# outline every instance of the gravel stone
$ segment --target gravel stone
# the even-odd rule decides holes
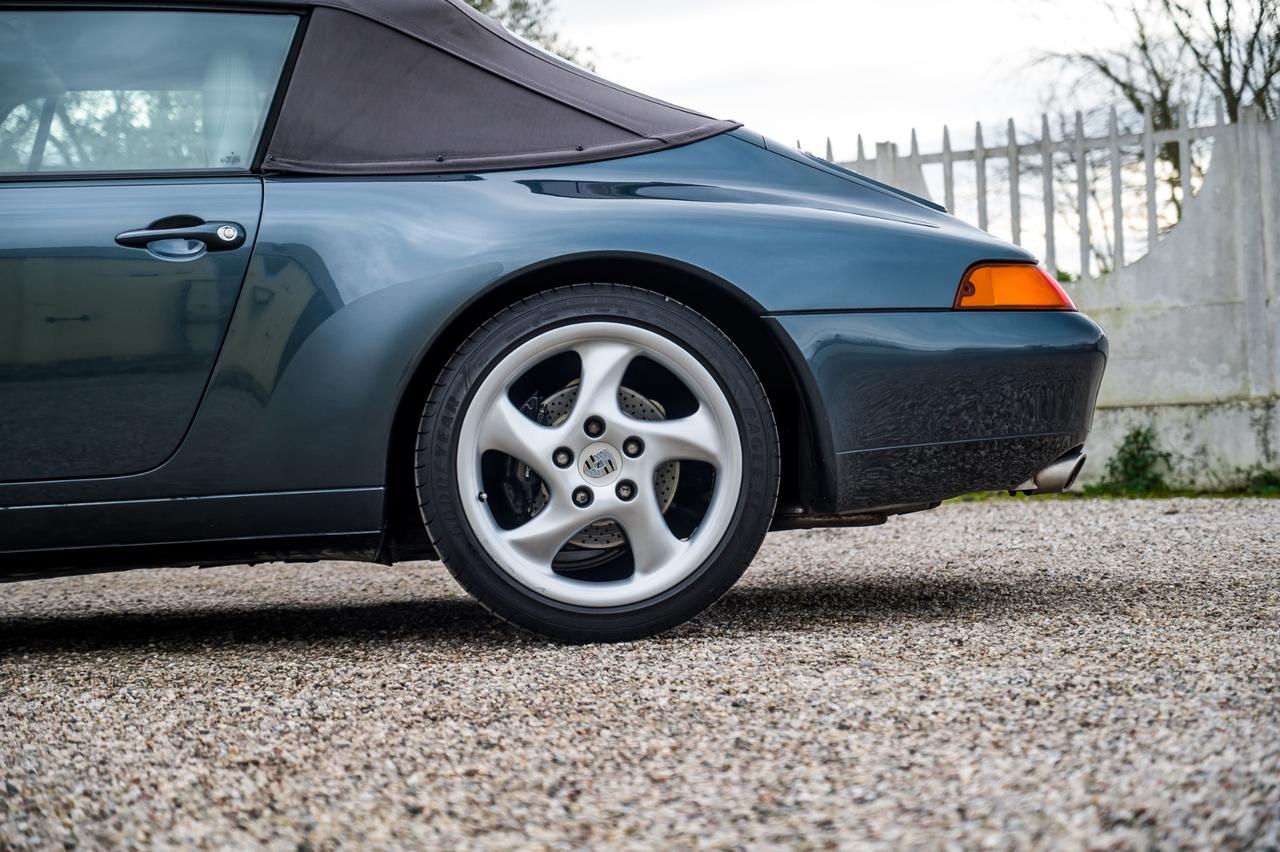
[[[439,565],[372,566],[341,564],[146,571],[0,585],[0,848],[99,846],[322,848],[337,846],[458,848],[577,847],[1256,848],[1280,847],[1280,500],[1052,501],[1022,499],[953,504],[871,529],[774,534],[741,584],[709,615],[664,637],[624,646],[564,647],[531,638],[492,619],[462,595]]]

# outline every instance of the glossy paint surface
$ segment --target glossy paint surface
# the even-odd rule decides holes
[[[163,182],[73,182],[0,185],[0,436],[0,481],[105,476],[143,472],[160,464],[174,452],[192,420],[226,332],[249,259],[261,203],[261,183],[252,177],[215,180]],[[115,243],[116,235],[177,214],[237,222],[249,233],[244,248],[177,261],[163,259],[145,248],[126,248]]]
[[[812,372],[837,463],[836,501],[841,510],[915,502],[932,502],[974,490],[1013,489],[1068,450],[1086,443],[1107,353],[1106,337],[1095,323],[1075,312],[1001,311],[795,315],[778,319]]]
[[[169,433],[148,442],[152,469],[128,472],[112,451],[99,464],[130,475],[0,484],[1,508],[225,496],[202,522],[188,516],[177,530],[158,511],[149,524],[129,509],[130,524],[109,531],[132,542],[177,540],[197,526],[204,539],[262,534],[262,513],[250,520],[252,496],[340,492],[347,510],[326,506],[335,534],[380,528],[386,508],[367,497],[386,486],[389,440],[397,408],[430,346],[471,302],[534,269],[551,270],[563,259],[640,257],[692,271],[708,295],[747,306],[759,317],[773,315],[797,356],[793,369],[815,398],[809,400],[831,452],[818,473],[843,507],[862,503],[840,478],[848,454],[932,441],[970,441],[1037,433],[1075,434],[1088,415],[1100,365],[1100,333],[1086,320],[960,316],[948,310],[964,270],[978,260],[1028,260],[1029,255],[909,198],[766,149],[760,138],[742,130],[679,149],[615,161],[504,173],[384,179],[298,178],[264,180],[261,224],[225,337],[188,428],[174,451]],[[955,400],[940,379],[893,397],[892,389],[941,371],[960,381],[995,369],[996,385],[978,394],[961,384]],[[1077,384],[1059,400],[1046,390],[1055,376]],[[0,545],[16,517],[0,508]],[[25,548],[41,546],[29,523],[23,522]],[[291,521],[287,535],[324,532]],[[1025,358],[1030,371],[1021,386],[1016,362]],[[110,511],[98,511],[105,537]],[[1070,400],[1089,402],[1082,414]],[[772,334],[763,318],[757,333]],[[0,184],[0,200],[14,189]]]
[[[790,316],[779,319],[812,370],[824,402],[837,453],[946,442],[960,438],[976,440],[1063,432],[1082,435],[1088,432],[1093,409],[1093,392],[1105,365],[1106,341],[1096,323],[1075,312],[977,312],[900,312]]]

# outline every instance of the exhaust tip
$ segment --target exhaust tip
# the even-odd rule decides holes
[[[1034,477],[1011,492],[1030,495],[1060,493],[1069,489],[1075,482],[1087,459],[1084,448],[1080,447],[1070,451],[1037,473]]]

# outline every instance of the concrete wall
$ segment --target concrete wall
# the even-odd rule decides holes
[[[1252,471],[1280,468],[1280,179],[1280,122],[1263,123],[1251,112],[1237,124],[1223,128],[1215,140],[1212,166],[1201,191],[1186,207],[1183,219],[1142,259],[1101,279],[1083,282],[1069,288],[1078,305],[1105,326],[1113,346],[1090,442],[1091,461],[1082,480],[1087,483],[1103,477],[1106,463],[1128,430],[1145,425],[1154,427],[1164,448],[1175,454],[1171,481],[1183,487],[1224,488],[1239,485]]]

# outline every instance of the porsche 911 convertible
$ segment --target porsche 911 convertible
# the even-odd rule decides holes
[[[736,583],[770,530],[870,525],[973,491],[1053,492],[1068,488],[1079,470],[1106,357],[1106,338],[1029,253],[957,221],[940,207],[722,121],[622,88],[530,46],[457,0],[239,0],[223,3],[0,3],[0,575],[9,580],[121,568],[345,559],[387,562],[439,559],[488,610],[525,628],[566,641],[618,641],[654,634],[698,615]]]

